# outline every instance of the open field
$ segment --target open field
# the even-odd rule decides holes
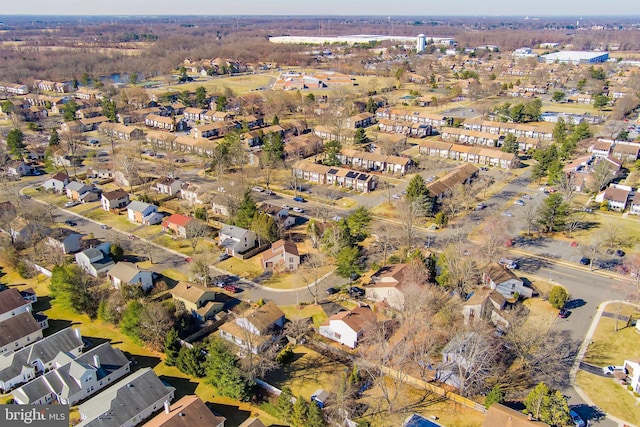
[[[597,406],[610,414],[620,418],[635,425],[640,425],[640,411],[639,404],[640,400],[636,398],[623,386],[616,384],[612,378],[601,377],[584,371],[578,371],[576,379],[577,383],[582,389],[593,401]]]
[[[231,89],[234,93],[241,95],[257,89],[261,87],[268,87],[280,73],[270,73],[268,74],[261,74],[245,75],[229,77],[204,77],[198,76],[195,81],[182,84],[174,84],[163,87],[159,89],[153,89],[149,91],[156,94],[161,94],[170,91],[182,92],[183,91],[194,91],[198,87],[205,87],[208,93],[222,92],[227,88]]]
[[[619,330],[615,332],[615,319],[607,318],[602,317],[599,322],[593,337],[585,355],[585,362],[599,366],[618,365],[622,365],[625,359],[630,360],[636,360],[640,359],[640,337],[634,327],[626,327],[625,321],[618,321],[618,326]],[[607,305],[607,311],[616,313],[616,307],[612,304]],[[635,311],[635,318],[640,317],[640,312]]]

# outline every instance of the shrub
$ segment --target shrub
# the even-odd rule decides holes
[[[280,351],[276,358],[276,362],[282,365],[289,363],[293,358],[294,357],[294,353],[291,347],[292,346],[286,346],[285,348]]]
[[[548,298],[549,302],[554,308],[558,309],[562,308],[569,299],[569,295],[567,291],[564,287],[560,286],[554,286],[551,290]]]
[[[633,391],[633,387],[631,385],[627,385],[627,390],[632,391]]]
[[[276,418],[279,418],[279,412],[275,405],[269,402],[262,402],[259,406],[259,408],[268,414]]]
[[[633,392],[634,397],[636,397],[636,398],[640,397],[640,393],[636,392]]]

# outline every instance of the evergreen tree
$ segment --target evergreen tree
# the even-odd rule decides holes
[[[220,395],[229,397],[240,400],[246,400],[248,396],[247,392],[248,384],[244,379],[242,370],[238,367],[238,361],[227,343],[220,338],[216,337],[210,342],[206,367],[207,382],[216,388]]]
[[[557,143],[562,144],[566,141],[568,131],[567,126],[565,120],[561,117],[559,117],[552,134],[554,139]]]
[[[142,304],[136,300],[131,300],[123,313],[119,326],[122,332],[134,340],[139,343],[141,342],[139,325],[140,323],[140,314],[142,311]]]
[[[372,114],[375,114],[376,106],[376,104],[372,97],[369,97],[366,104],[365,111],[366,111]]]
[[[60,304],[64,307],[68,308],[77,313],[86,313],[93,317],[97,316],[97,307],[90,292],[90,288],[93,284],[89,276],[76,265],[62,265],[53,268],[49,287],[51,294],[56,300]]]
[[[250,191],[246,190],[243,196],[243,199],[240,204],[234,220],[234,225],[247,229],[250,229],[251,223],[257,212],[256,204],[251,195]]]
[[[554,193],[549,195],[538,209],[537,214],[538,218],[537,221],[540,227],[543,232],[553,232],[562,230],[569,212],[568,204],[564,202],[563,197],[560,193]]]
[[[216,103],[216,111],[225,111],[226,107],[228,102],[226,97],[223,95],[221,95],[217,98]]]
[[[105,98],[104,98],[101,104],[103,115],[108,118],[110,122],[115,123],[117,122],[117,109],[115,101]]]
[[[166,357],[165,358],[165,364],[168,366],[174,366],[178,360],[179,354],[181,347],[177,330],[172,328],[169,332],[165,338],[164,344],[165,348],[164,352]]]
[[[367,136],[364,128],[359,128],[355,130],[354,139],[354,144],[357,145],[363,145],[367,143],[368,142],[368,138]]]
[[[517,154],[519,150],[519,146],[517,142],[517,138],[514,134],[510,133],[508,133],[505,137],[503,144],[501,148],[501,151],[508,153]]]
[[[328,166],[338,166],[341,164],[337,156],[341,153],[342,146],[340,142],[335,140],[325,142],[324,147],[325,157],[324,164]]]
[[[592,133],[589,124],[585,121],[581,121],[574,129],[571,137],[574,141],[578,142],[584,139],[591,137]]]
[[[22,157],[23,154],[26,147],[24,143],[24,134],[20,129],[14,128],[9,131],[6,138],[7,146],[11,154],[18,157]]]
[[[250,226],[250,230],[255,232],[258,237],[260,246],[263,242],[267,242],[271,243],[279,239],[279,232],[278,227],[272,216],[262,212],[257,212],[252,221]]]
[[[308,411],[308,404],[306,400],[302,396],[298,396],[296,401],[293,406],[292,410],[291,419],[291,424],[296,427],[304,427],[306,426]]]
[[[72,121],[76,120],[75,114],[78,109],[78,106],[73,98],[64,105],[63,110],[63,120],[66,122]]]
[[[335,261],[336,265],[336,273],[341,277],[350,279],[362,273],[360,253],[360,246],[346,246],[339,250]]]
[[[273,119],[272,120],[272,125],[279,125],[280,123],[280,121],[277,115],[274,115]]]
[[[199,86],[201,87],[196,88],[195,99],[196,106],[202,108],[206,108],[207,106],[207,92],[205,87]]]
[[[323,416],[322,411],[318,404],[314,400],[309,404],[307,418],[305,426],[308,427],[323,427],[326,425]]]
[[[367,208],[360,206],[350,215],[346,219],[349,231],[355,242],[361,242],[366,239],[369,235],[369,226],[372,218],[371,213]]]
[[[406,189],[406,193],[405,198],[410,202],[414,202],[418,203],[426,215],[434,211],[434,201],[430,194],[425,182],[421,175],[416,174],[410,181]]]
[[[267,157],[268,167],[272,167],[284,159],[284,141],[283,143],[282,138],[280,133],[278,132],[270,134],[264,139],[263,152],[267,153]]]
[[[201,378],[205,376],[206,357],[204,351],[203,345],[195,345],[191,348],[184,346],[180,348],[176,362],[176,367],[182,372],[186,374],[197,378]]]
[[[497,403],[504,403],[505,396],[500,384],[496,384],[486,396],[485,399],[485,406],[488,410],[492,404]]]
[[[60,142],[59,134],[58,133],[55,127],[51,131],[51,133],[49,139],[49,146],[58,146]]]
[[[291,388],[284,386],[281,393],[278,397],[275,404],[277,409],[279,418],[284,421],[290,422],[293,409]]]
[[[569,413],[569,409],[566,398],[559,391],[555,390],[549,389],[547,385],[541,382],[527,395],[524,403],[527,410],[532,416],[541,421],[551,425],[558,426],[568,425],[571,420]]]

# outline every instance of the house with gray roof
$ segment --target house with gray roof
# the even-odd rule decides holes
[[[90,248],[76,254],[75,258],[77,265],[95,278],[107,273],[115,264],[111,257],[110,253],[111,243],[104,243],[94,248]]]
[[[35,378],[35,374],[56,368],[54,362],[59,353],[65,352],[75,356],[80,355],[84,344],[79,329],[67,328],[34,343],[20,350],[0,354],[0,390],[4,393],[19,385],[27,382]]]
[[[55,360],[56,368],[20,387],[12,392],[16,404],[49,404],[54,403],[66,405],[73,405],[104,388],[109,386],[130,372],[130,362],[121,350],[115,348],[109,343],[104,343],[74,358],[69,353],[60,353]]]
[[[151,271],[139,269],[135,264],[127,262],[119,262],[109,270],[107,275],[111,283],[116,289],[120,289],[123,284],[131,286],[140,286],[145,292],[150,290],[153,286],[153,280]]]
[[[88,202],[98,200],[99,196],[99,192],[96,188],[77,181],[71,181],[66,185],[65,189],[67,197],[72,200],[84,202]]]
[[[238,226],[224,225],[219,232],[219,240],[220,244],[228,254],[232,256],[246,252],[257,246],[257,240],[256,233]]]
[[[151,225],[158,224],[162,221],[163,215],[158,212],[158,207],[151,204],[139,201],[132,201],[127,207],[128,219],[133,222],[146,225]]]
[[[46,243],[50,246],[58,250],[64,254],[74,253],[80,251],[82,235],[67,228],[58,228],[52,230],[51,234],[47,236]]]
[[[158,377],[151,368],[144,368],[130,375],[79,406],[81,421],[76,427],[133,427],[140,424],[156,412],[162,409],[174,399],[175,388],[164,384]]]
[[[523,280],[519,278],[509,269],[505,266],[500,265],[497,263],[493,262],[488,265],[483,273],[483,284],[493,290],[495,290],[508,299],[513,298],[516,293],[527,298],[531,298],[533,293],[533,289],[525,285]]]
[[[42,328],[40,324],[29,311],[16,315],[0,323],[0,354],[4,354],[13,351],[19,350],[34,342],[43,338]]]

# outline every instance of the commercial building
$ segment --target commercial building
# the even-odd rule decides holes
[[[563,51],[540,56],[547,63],[553,63],[557,62],[562,63],[570,63],[574,64],[587,63],[599,63],[606,62],[609,58],[608,52],[573,51]]]

